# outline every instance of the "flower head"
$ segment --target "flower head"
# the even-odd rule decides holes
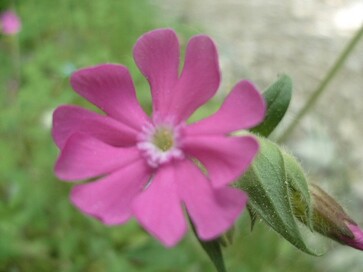
[[[18,33],[20,31],[21,27],[21,22],[19,18],[15,12],[10,10],[3,12],[0,16],[0,27],[2,32],[7,35],[14,35]]]
[[[228,186],[247,169],[258,151],[258,142],[251,136],[233,137],[227,135],[234,131],[253,127],[264,119],[265,107],[263,98],[250,82],[242,81],[237,84],[216,113],[206,119],[190,124],[185,123],[190,115],[214,95],[220,83],[220,76],[216,46],[209,37],[202,35],[195,36],[188,42],[183,72],[179,75],[179,64],[180,52],[178,38],[172,29],[158,29],[145,34],[138,40],[134,48],[134,61],[150,83],[154,113],[150,117],[146,115],[137,101],[133,82],[126,67],[114,64],[105,64],[79,70],[71,76],[71,85],[76,92],[100,108],[106,115],[101,115],[76,106],[64,105],[54,112],[53,137],[61,152],[55,167],[56,175],[61,179],[71,181],[99,177],[98,180],[75,186],[71,193],[71,201],[83,212],[111,225],[122,224],[134,216],[143,227],[167,246],[175,245],[187,231],[187,223],[183,210],[183,206],[191,218],[201,239],[214,239],[230,228],[246,205],[247,197],[244,192]],[[202,171],[195,163],[197,159],[207,171]]]

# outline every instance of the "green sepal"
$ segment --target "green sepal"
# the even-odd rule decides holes
[[[190,223],[193,231],[197,239],[204,250],[207,254],[214,265],[216,269],[217,272],[227,272],[225,265],[219,238],[213,240],[205,241],[200,239],[197,234],[196,231],[195,227],[191,220],[190,219]]]
[[[266,137],[270,135],[280,122],[284,116],[288,108],[291,99],[292,93],[292,81],[290,77],[286,75],[281,75],[279,79],[270,86],[263,94],[266,101],[267,107],[266,115],[264,121],[259,125],[250,130],[254,133]]]
[[[286,153],[281,151],[277,145],[265,138],[259,137],[260,147],[260,151],[250,168],[236,184],[236,187],[241,189],[248,193],[249,197],[249,204],[255,214],[292,244],[299,249],[311,255],[318,255],[305,244],[294,214],[294,210],[291,202],[293,197],[292,190],[296,190],[303,197],[310,202],[308,187],[304,178],[301,168],[297,167],[293,158]],[[312,214],[310,210],[308,214]]]
[[[234,240],[235,232],[235,225],[231,225],[233,226],[227,231],[219,238],[219,242],[221,246],[226,247],[227,247],[233,244]]]
[[[252,205],[247,205],[247,209],[250,217],[251,225],[250,230],[253,231],[253,230],[258,218],[256,211],[250,206]]]
[[[308,226],[311,231],[313,231],[313,221],[312,223],[313,215],[313,208],[310,190],[303,170],[300,165],[293,156],[284,151],[282,151],[283,156],[285,164],[285,171],[286,169],[288,187],[290,191],[291,199],[292,204],[295,217],[299,216],[304,218],[304,223]]]

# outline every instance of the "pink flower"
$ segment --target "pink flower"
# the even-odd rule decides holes
[[[340,237],[340,242],[347,245],[360,250],[363,250],[363,232],[359,227],[359,226],[354,223],[350,223],[346,222],[347,226],[352,233],[353,234],[352,237],[350,237],[346,235]]]
[[[263,98],[250,82],[242,81],[237,84],[216,113],[206,119],[187,125],[186,121],[191,114],[214,95],[220,83],[220,74],[216,47],[209,37],[202,35],[194,36],[188,43],[183,71],[179,76],[180,49],[175,31],[168,29],[158,29],[145,34],[138,40],[134,48],[134,58],[137,65],[150,83],[153,105],[153,116],[147,116],[137,101],[133,82],[126,67],[114,64],[106,64],[79,70],[72,75],[71,84],[75,91],[104,111],[107,115],[101,115],[76,106],[65,105],[58,108],[54,114],[53,137],[61,152],[55,167],[56,174],[61,180],[73,181],[102,176],[98,180],[75,186],[71,193],[71,201],[83,212],[94,217],[109,225],[123,224],[134,216],[145,229],[167,246],[173,246],[182,238],[187,229],[187,222],[183,210],[184,206],[195,225],[200,238],[206,240],[216,238],[233,224],[246,205],[247,197],[244,192],[229,187],[249,166],[258,151],[258,142],[251,136],[232,137],[227,135],[234,131],[253,127],[264,119],[265,107]],[[205,167],[203,171],[195,164],[196,160]]]
[[[9,10],[4,12],[0,15],[0,22],[1,28],[3,33],[9,35],[14,35],[18,33],[20,31],[21,27],[21,22],[19,18],[15,12]]]

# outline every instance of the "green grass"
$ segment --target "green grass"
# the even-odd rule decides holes
[[[0,271],[176,271],[213,271],[212,266],[191,234],[173,249],[166,249],[145,232],[133,221],[123,226],[109,228],[93,219],[85,217],[70,204],[68,197],[71,184],[58,181],[53,175],[53,168],[58,152],[50,136],[50,120],[52,111],[61,104],[77,104],[92,107],[72,91],[68,82],[70,73],[76,68],[108,62],[122,63],[129,67],[139,91],[138,96],[144,107],[150,112],[150,98],[147,85],[132,60],[132,46],[141,34],[156,27],[172,26],[183,30],[177,23],[161,21],[157,10],[144,0],[103,1],[75,0],[50,1],[46,0],[17,1],[16,8],[23,21],[23,28],[19,36],[21,72],[18,89],[15,84],[17,79],[14,63],[17,57],[16,39],[0,36],[0,60],[1,64],[0,83],[0,199]],[[226,251],[227,265],[234,271],[314,271],[309,258],[297,251],[266,228],[259,226],[255,232],[249,234],[246,216],[242,224],[242,232],[233,246]],[[294,268],[285,270],[280,267]]]

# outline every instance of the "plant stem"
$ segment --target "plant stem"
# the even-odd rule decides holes
[[[348,57],[352,52],[354,48],[363,35],[363,24],[350,41],[329,71],[328,72],[325,77],[312,94],[304,106],[298,113],[294,119],[287,128],[281,135],[277,140],[277,142],[282,142],[287,139],[298,124],[309,111],[316,103],[328,85],[342,67]]]
[[[20,81],[20,70],[21,66],[20,55],[20,50],[19,39],[18,35],[15,35],[13,38],[13,56],[14,74],[15,78],[19,83]]]
[[[9,47],[9,53],[11,64],[11,75],[8,79],[7,86],[8,91],[7,92],[7,98],[11,104],[12,103],[13,103],[16,99],[18,91],[20,86],[21,76],[21,69],[20,48],[18,36],[19,35],[9,35],[6,39],[8,43]]]

